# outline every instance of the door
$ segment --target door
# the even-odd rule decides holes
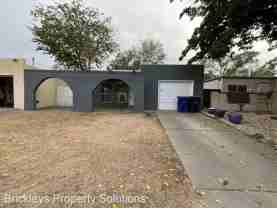
[[[203,103],[205,108],[210,108],[211,106],[211,91],[209,90],[204,90]]]
[[[0,108],[4,107],[5,108],[14,108],[14,94],[13,77],[11,76],[0,76]]]
[[[61,107],[72,107],[73,105],[73,94],[70,88],[71,87],[63,86],[58,86],[57,91],[57,105]]]
[[[172,80],[174,81],[159,81],[158,94],[158,109],[161,110],[177,110],[177,97],[180,96],[193,96],[194,88],[194,81],[190,80],[186,80],[176,81]]]

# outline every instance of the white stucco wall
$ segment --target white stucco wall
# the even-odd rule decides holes
[[[221,79],[215,79],[217,80],[213,80],[205,82],[204,83],[204,89],[207,90],[218,90],[222,89],[223,80]]]
[[[24,72],[25,60],[23,59],[0,59],[0,76],[11,76],[13,77],[14,95],[14,107],[17,109],[24,109]]]
[[[248,90],[249,90],[255,93],[255,92],[259,91],[259,86],[263,85],[263,89],[264,88],[264,84],[275,91],[272,98],[271,102],[272,104],[272,109],[270,106],[269,110],[271,110],[275,112],[277,112],[277,80],[267,79],[223,79],[221,90],[221,93],[216,91],[212,91],[211,94],[211,107],[213,107],[227,110],[232,111],[238,111],[239,109],[239,105],[235,104],[229,104],[227,99],[228,85],[246,85]],[[260,111],[266,111],[269,109],[268,108],[265,101],[266,99],[264,96],[255,94],[250,94],[250,104],[246,104],[243,109],[245,111],[259,112]],[[216,86],[220,86],[219,81]]]

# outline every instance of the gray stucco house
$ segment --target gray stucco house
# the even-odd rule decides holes
[[[102,83],[108,80],[119,80],[125,83],[129,88],[129,97],[128,102],[133,106],[133,110],[139,112],[147,110],[176,110],[177,106],[177,96],[197,96],[202,98],[203,84],[203,66],[197,65],[145,65],[140,68],[142,69],[135,72],[122,70],[118,71],[102,71],[80,72],[59,71],[49,70],[36,70],[38,69],[25,70],[24,75],[24,110],[35,110],[37,107],[37,103],[36,92],[42,83],[50,79],[58,79],[64,81],[68,86],[72,92],[72,110],[79,112],[90,112],[95,110],[95,105],[97,102],[94,94],[98,86]],[[120,93],[120,101],[124,102],[125,97],[123,92]],[[103,99],[106,100],[105,95],[103,93]],[[104,92],[105,94],[105,87],[103,87]]]

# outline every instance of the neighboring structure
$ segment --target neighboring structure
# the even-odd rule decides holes
[[[7,58],[5,59],[0,59],[0,108],[14,108],[24,110],[25,100],[25,95],[24,87],[25,89],[24,78],[24,74],[26,70],[39,70],[35,67],[27,64],[24,59],[13,59]],[[38,90],[36,96],[38,101],[37,108],[40,108],[52,106],[59,106],[66,107],[72,105],[72,103],[65,102],[67,97],[65,96],[58,96],[57,93],[64,95],[64,91],[68,90],[66,84],[62,81],[53,79],[48,81],[50,82],[41,86]],[[57,98],[61,98],[58,101]]]
[[[235,104],[231,104],[228,98],[228,94],[234,92],[241,93],[245,93],[249,95],[249,103],[244,106],[243,109],[245,111],[262,112],[271,111],[277,113],[277,78],[251,77],[222,77],[207,81],[204,84],[204,107],[213,107],[233,111],[239,111],[239,105]]]
[[[203,67],[195,65],[146,65],[135,72],[127,70],[78,72],[68,71],[42,70],[25,64],[24,59],[0,59],[0,107],[10,107],[18,109],[33,110],[42,108],[57,107],[71,107],[73,111],[89,112],[94,110],[98,105],[107,104],[113,106],[125,107],[134,111],[155,110],[177,110],[177,96],[195,96],[202,97],[203,83]]]
[[[0,107],[13,107],[19,109],[24,109],[24,69],[28,67],[23,59],[0,59]]]

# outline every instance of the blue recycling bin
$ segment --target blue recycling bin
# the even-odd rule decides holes
[[[181,113],[188,112],[189,112],[189,97],[179,96],[177,98],[177,111]]]

